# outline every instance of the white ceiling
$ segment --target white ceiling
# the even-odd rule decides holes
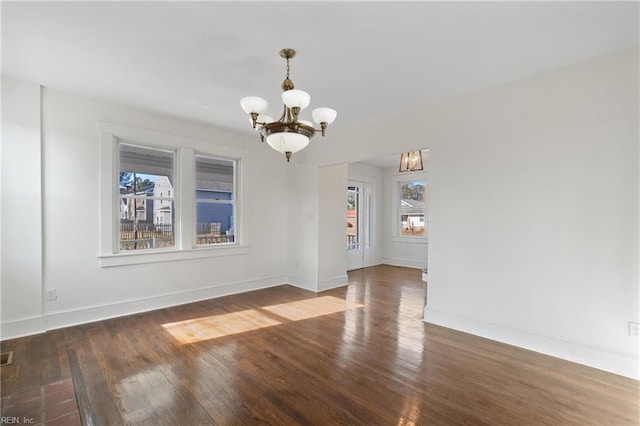
[[[353,126],[392,112],[504,83],[639,44],[639,2],[183,2],[2,2],[2,75],[35,82],[43,86],[126,103],[178,117],[249,132],[248,119],[239,107],[240,97],[257,94],[270,101],[269,115],[281,115],[280,86],[285,74],[285,63],[278,53],[284,46],[296,49],[298,53],[291,63],[291,77],[298,88],[311,92],[311,107],[330,106],[339,111],[335,126]]]

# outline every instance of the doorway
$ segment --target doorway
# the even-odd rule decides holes
[[[373,204],[373,185],[370,183],[349,180],[347,185],[346,198],[346,238],[347,270],[351,270],[358,269],[373,265],[372,252]]]

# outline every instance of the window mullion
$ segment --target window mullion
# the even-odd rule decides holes
[[[178,223],[180,223],[180,243],[179,247],[182,249],[189,249],[195,247],[195,154],[193,149],[185,147],[181,147],[179,151],[178,159],[179,163],[179,191],[177,195],[178,200],[180,217]]]

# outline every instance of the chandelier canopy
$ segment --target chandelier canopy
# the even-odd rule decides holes
[[[260,133],[262,143],[266,139],[268,144],[274,149],[285,154],[288,163],[292,154],[305,148],[317,130],[325,137],[326,127],[335,120],[337,112],[331,108],[323,107],[316,108],[312,112],[312,117],[315,122],[320,125],[320,129],[315,129],[313,124],[309,121],[299,119],[299,112],[310,104],[310,95],[306,92],[295,88],[293,83],[289,77],[289,59],[295,57],[295,51],[291,49],[281,49],[280,56],[286,59],[286,77],[281,86],[283,90],[282,99],[284,106],[282,115],[277,121],[265,114],[268,104],[265,99],[255,96],[244,97],[240,101],[242,109],[251,116],[252,127]]]

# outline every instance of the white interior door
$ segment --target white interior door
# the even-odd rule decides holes
[[[349,180],[346,193],[347,201],[347,207],[346,216],[347,220],[346,237],[347,270],[359,269],[373,264],[372,254],[372,241],[371,237],[373,205],[373,189],[371,184]]]

